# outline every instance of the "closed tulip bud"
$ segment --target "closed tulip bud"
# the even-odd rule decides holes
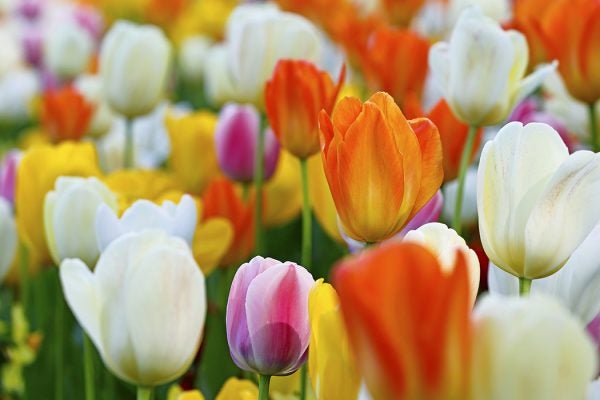
[[[489,296],[477,304],[474,314],[474,331],[472,377],[471,376],[472,400],[519,400],[584,399],[588,384],[595,376],[597,364],[595,349],[583,328],[568,312],[557,303],[548,298],[536,296],[530,296],[522,298],[514,297]]]
[[[102,253],[114,240],[127,233],[137,232],[149,229],[160,230],[170,235],[179,237],[187,242],[191,248],[197,221],[197,210],[196,205],[192,197],[188,195],[183,195],[178,205],[168,200],[164,201],[161,206],[144,199],[134,202],[119,218],[113,209],[104,204],[100,206],[95,216],[95,227],[99,248]]]
[[[0,120],[20,122],[32,117],[33,113],[31,105],[40,93],[40,84],[37,72],[32,69],[19,69],[8,72],[5,76],[0,76]]]
[[[475,302],[479,287],[480,275],[480,266],[478,258],[475,252],[467,246],[465,241],[457,232],[443,224],[434,222],[423,225],[415,230],[409,231],[404,238],[404,241],[419,243],[436,255],[441,266],[444,271],[451,271],[454,267],[456,263],[457,251],[462,252],[467,266],[469,278],[471,301],[472,306]]]
[[[54,190],[46,194],[44,205],[44,226],[49,249],[54,262],[58,265],[63,260],[67,258],[80,258],[88,267],[93,268],[100,254],[94,223],[99,205],[104,204],[115,212],[117,208],[117,198],[105,185],[95,178],[65,177],[59,177],[56,181]]]
[[[220,106],[234,98],[234,87],[228,69],[228,65],[227,48],[223,45],[214,45],[209,49],[204,66],[204,88],[207,99],[213,106]]]
[[[504,31],[496,21],[482,14],[478,7],[468,7],[461,14],[448,43],[438,43],[433,46],[429,54],[429,65],[451,109],[460,120],[470,125],[483,126],[496,124],[507,118],[513,107],[522,99],[540,85],[546,75],[555,68],[555,64],[543,66],[531,75],[524,78],[528,62],[528,47],[524,36],[516,31]]]
[[[442,152],[439,134],[434,124],[425,117],[408,121],[388,94],[379,91],[363,104],[359,99],[347,97],[340,101],[334,110],[331,117],[323,110],[319,117],[319,126],[322,136],[322,154],[325,173],[344,232],[353,239],[364,242],[380,242],[398,233],[415,214],[435,195],[443,180]]]
[[[78,140],[82,138],[88,130],[89,124],[94,112],[94,105],[88,102],[84,96],[76,89],[72,86],[66,86],[60,89],[46,91],[43,96],[42,101],[42,113],[41,117],[43,126],[50,136],[53,142],[57,142],[67,140]]]
[[[282,263],[276,260],[257,256],[239,268],[233,280],[228,299],[226,317],[227,337],[231,355],[236,365],[245,370],[265,375],[287,375],[298,369],[306,359],[310,336],[310,330],[308,312],[308,299],[309,293],[315,282],[309,272],[302,267],[290,262]]]
[[[57,77],[64,80],[70,80],[86,70],[91,58],[94,48],[93,39],[84,28],[75,23],[67,23],[49,29],[44,44],[44,58],[45,64],[49,71]]]
[[[260,128],[260,116],[256,108],[251,105],[241,105],[229,103],[221,110],[217,124],[215,141],[217,158],[222,171],[232,180],[245,183],[251,182],[254,176],[255,164],[255,150]],[[266,129],[265,134],[264,161],[264,176],[266,180],[270,179],[275,171],[279,159],[280,149],[279,144],[271,129]]]
[[[197,35],[185,39],[179,50],[179,65],[183,80],[189,82],[195,83],[202,82],[204,75],[205,63],[213,40],[205,36]]]
[[[16,226],[10,204],[0,196],[0,281],[2,281],[6,275],[15,258],[17,250],[18,239]]]
[[[206,298],[204,277],[193,257],[188,245],[181,239],[156,230],[148,230],[137,233],[129,233],[117,239],[102,253],[94,273],[79,259],[67,259],[60,265],[60,278],[67,303],[81,325],[95,345],[108,369],[121,379],[139,386],[150,387],[175,380],[187,370],[195,357],[201,340],[206,311]]]
[[[81,75],[75,80],[74,85],[78,91],[85,97],[86,101],[94,106],[94,111],[88,126],[86,133],[93,137],[98,138],[109,132],[113,124],[115,117],[113,112],[106,101],[101,79],[99,75]]]
[[[117,21],[105,37],[100,52],[100,72],[108,102],[115,111],[129,118],[140,116],[148,113],[156,107],[162,98],[168,77],[171,53],[170,43],[159,28],[149,25],[142,26],[123,21]]]
[[[494,139],[485,144],[478,171],[477,200],[480,233],[483,247],[490,260],[499,267],[520,278],[535,279],[546,277],[560,269],[575,250],[600,220],[600,209],[589,205],[600,201],[600,155],[587,151],[578,151],[569,155],[567,148],[557,132],[547,124],[531,123],[524,126],[518,122],[511,122],[503,127]]]
[[[14,200],[17,168],[23,153],[17,150],[13,150],[6,153],[0,164],[0,197],[4,198],[12,207]]]

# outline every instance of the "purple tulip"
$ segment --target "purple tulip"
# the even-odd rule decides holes
[[[22,155],[20,151],[16,150],[12,150],[5,155],[0,165],[0,197],[6,199],[10,204],[14,204],[14,199],[16,178],[17,168]]]
[[[43,5],[41,0],[22,0],[16,10],[18,14],[23,18],[31,22],[35,21],[39,19],[42,13],[43,9]]]
[[[43,57],[43,40],[42,35],[40,31],[35,29],[30,29],[23,34],[22,43],[25,57],[28,63],[34,67],[38,68],[42,65]]]
[[[310,273],[302,267],[290,262],[283,263],[274,259],[257,256],[239,268],[233,280],[227,306],[226,318],[227,338],[232,358],[241,369],[265,375],[284,375],[291,374],[301,366],[306,359],[310,336],[310,328],[308,316],[308,299],[309,293],[315,282]]]
[[[224,173],[233,180],[243,182],[251,182],[254,176],[255,152],[260,126],[260,117],[258,112],[252,105],[241,105],[229,103],[221,111],[216,129],[216,151],[219,164]],[[264,160],[265,170],[265,180],[269,179],[275,171],[279,157],[280,148],[276,138],[270,128],[265,131],[265,156]]]

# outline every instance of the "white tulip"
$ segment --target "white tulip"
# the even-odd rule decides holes
[[[454,114],[462,121],[471,125],[484,126],[496,124],[505,119],[517,103],[536,88],[550,71],[556,68],[555,64],[545,66],[523,79],[528,63],[528,47],[525,37],[517,31],[504,31],[496,21],[482,14],[478,7],[468,7],[461,14],[448,43],[441,42],[434,45],[429,54],[429,64],[433,74]]]
[[[564,267],[554,274],[542,279],[537,279],[532,282],[531,293],[542,293],[557,299],[575,315],[579,317],[583,324],[588,325],[600,312],[600,245],[600,223],[592,231],[572,254]],[[488,285],[491,292],[506,295],[519,295],[518,279],[490,263],[488,271]]]
[[[209,49],[206,57],[206,61],[204,65],[204,84],[205,94],[210,103],[216,106],[221,106],[235,97],[233,83],[228,68],[228,62],[227,49],[225,45],[214,45]]]
[[[57,265],[66,258],[80,258],[89,268],[93,268],[100,254],[98,247],[95,226],[95,219],[98,208],[103,205],[110,210],[117,210],[117,203],[116,196],[101,182],[96,178],[66,177],[59,177],[55,183],[55,189],[47,193],[44,202],[44,227],[49,249],[53,259]]]
[[[191,246],[197,222],[197,210],[196,205],[192,197],[185,194],[177,205],[170,201],[163,202],[161,206],[147,200],[139,200],[133,203],[123,214],[120,219],[110,207],[100,206],[97,212],[95,220],[95,227],[99,248],[102,253],[114,240],[125,234],[132,232],[138,232],[149,229],[160,230],[170,235],[182,238]]]
[[[474,312],[474,324],[471,374],[472,400],[547,400],[584,399],[588,385],[596,372],[597,360],[594,346],[581,325],[562,306],[551,299],[539,296],[516,297],[488,296],[478,303]]]
[[[60,265],[60,277],[66,300],[77,319],[97,348],[105,364],[116,376],[135,385],[150,387],[171,381],[179,377],[188,369],[196,354],[201,340],[206,311],[206,300],[204,276],[195,261],[187,244],[179,238],[170,236],[160,231],[148,230],[143,232],[126,234],[113,242],[102,254],[93,273],[78,259],[68,259]]]
[[[567,148],[557,132],[549,124],[533,123],[524,126],[519,122],[513,122],[504,126],[493,140],[486,143],[482,153],[478,173],[477,196],[480,235],[485,252],[494,264],[517,277],[532,279],[543,278],[558,271],[600,220],[600,208],[592,206],[600,202],[600,155],[587,151],[579,151],[569,155]]]
[[[18,68],[24,63],[22,47],[13,33],[8,28],[4,29],[3,26],[0,26],[0,78],[5,76],[5,74]]]
[[[212,41],[210,38],[200,35],[187,37],[182,43],[179,54],[179,65],[182,76],[185,81],[194,82],[202,82],[204,75],[204,68]]]
[[[123,115],[130,118],[146,114],[153,110],[162,98],[168,78],[171,54],[171,47],[163,32],[157,27],[150,25],[138,25],[123,21],[117,21],[106,35],[102,44],[100,55],[100,72],[108,102],[113,109]]]
[[[237,7],[231,15],[228,21],[226,33],[228,56],[231,75],[235,92],[235,98],[230,100],[253,103],[258,106],[262,106],[265,82],[270,78],[278,60],[283,59],[304,59],[317,63],[321,52],[321,46],[318,30],[305,18],[293,13],[281,12],[269,4],[245,4]]]
[[[464,195],[461,214],[462,226],[475,226],[477,222],[477,167],[472,167],[467,170],[465,177]],[[454,215],[456,200],[456,196],[458,189],[458,180],[454,180],[445,184],[442,190],[443,191],[444,201],[442,212],[443,219],[450,222]]]
[[[59,78],[67,80],[72,79],[81,73],[85,71],[90,61],[94,48],[93,40],[88,31],[78,24],[74,23],[63,23],[48,30],[44,42],[44,62],[49,71]]]
[[[458,20],[462,11],[470,6],[476,6],[480,8],[485,16],[489,17],[500,23],[508,21],[511,19],[512,3],[510,0],[450,0],[449,9],[449,17],[453,24]]]
[[[101,137],[109,131],[114,121],[114,115],[107,102],[104,93],[101,78],[97,75],[80,75],[75,82],[75,86],[88,102],[95,106],[95,111],[88,128],[88,134],[93,137]]]
[[[37,76],[37,72],[32,69],[19,69],[7,72],[4,76],[0,75],[0,120],[17,121],[21,121],[31,117],[34,109],[32,105],[36,97],[40,92],[41,86]]]
[[[12,212],[11,206],[4,198],[0,197],[0,282],[5,277],[16,256],[18,240],[16,225]]]
[[[415,230],[409,231],[403,239],[403,241],[414,242],[422,245],[436,255],[441,266],[444,271],[449,272],[454,268],[458,250],[462,252],[465,258],[468,271],[472,305],[474,304],[478,292],[480,277],[480,266],[478,258],[475,252],[469,248],[465,241],[456,231],[441,223],[434,222],[423,225]]]

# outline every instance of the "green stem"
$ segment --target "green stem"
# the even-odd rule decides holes
[[[137,390],[137,400],[151,400],[153,396],[153,388],[138,387]]]
[[[254,174],[255,196],[255,235],[256,253],[260,255],[264,254],[264,232],[262,222],[263,194],[264,168],[264,151],[265,131],[262,125],[259,131],[255,154],[255,169]]]
[[[134,164],[134,141],[133,122],[133,118],[126,118],[126,126],[125,133],[126,135],[124,155],[124,168],[129,169],[133,168]]]
[[[269,388],[271,376],[267,375],[260,375],[259,380],[259,395],[258,400],[268,400],[269,398]]]
[[[85,389],[85,400],[95,400],[95,376],[94,369],[93,350],[93,345],[88,335],[84,331],[83,336],[83,349],[84,367]]]
[[[55,371],[56,375],[55,380],[55,399],[64,399],[64,313],[64,308],[63,295],[59,282],[59,286],[57,291],[56,308],[54,319],[55,325],[55,341],[54,345],[55,353]]]
[[[20,266],[19,264],[20,292],[21,303],[26,316],[29,311],[30,313],[29,306],[29,250],[25,244],[21,243],[20,246]]]
[[[307,378],[308,380],[307,367],[307,363],[304,363],[301,368],[300,375],[300,400],[305,400],[306,398]]]
[[[243,183],[242,184],[242,199],[244,203],[247,203],[248,201],[250,189],[250,184],[246,182],[245,182]]]
[[[311,208],[309,194],[308,161],[304,159],[300,161],[302,184],[302,242],[301,263],[306,269],[310,271],[312,264],[312,223]]]
[[[467,140],[463,149],[460,161],[458,176],[458,186],[456,196],[456,200],[452,227],[460,236],[461,232],[461,218],[466,172],[470,162],[471,155],[473,151],[473,145],[477,130],[477,126],[470,126],[468,131]]]
[[[600,148],[598,140],[598,124],[595,105],[594,103],[589,103],[588,106],[589,121],[590,125],[591,145],[593,151],[596,152],[600,151]]]
[[[519,277],[519,290],[520,296],[524,296],[529,295],[532,282],[532,280],[527,278]]]
[[[104,370],[105,376],[105,380],[106,390],[104,399],[107,400],[112,400],[117,398],[116,395],[116,379],[112,374],[112,373],[105,368]]]

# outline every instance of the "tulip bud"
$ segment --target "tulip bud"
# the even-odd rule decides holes
[[[204,88],[207,99],[213,106],[221,106],[229,100],[234,98],[234,90],[232,80],[228,71],[227,48],[223,45],[214,45],[209,49],[204,66]]]
[[[32,104],[34,100],[39,94],[41,86],[36,73],[33,69],[19,69],[10,72],[3,76],[0,75],[0,120],[15,121],[20,122],[31,117],[33,113]]]
[[[90,61],[94,47],[94,43],[88,32],[77,24],[73,23],[59,25],[48,31],[46,39],[44,43],[44,61],[46,66],[50,72],[60,79],[69,80],[75,77],[86,69]]]
[[[154,109],[161,100],[168,76],[170,61],[170,45],[167,39],[159,28],[149,25],[142,26],[123,21],[117,21],[105,37],[100,52],[100,72],[108,102],[115,111],[129,118],[140,116],[148,113]]]
[[[63,177],[56,179],[54,190],[46,194],[44,204],[44,226],[49,249],[53,259],[57,265],[66,258],[80,258],[88,267],[93,268],[100,254],[98,247],[94,222],[98,208],[102,204],[115,211],[117,210],[117,203],[116,196],[101,182],[97,178]]]
[[[82,75],[77,78],[74,84],[77,90],[85,97],[86,101],[94,106],[94,112],[88,127],[87,132],[91,136],[97,138],[102,136],[110,130],[113,124],[114,119],[114,115],[107,102],[103,90],[101,78],[97,75]]]
[[[19,162],[23,154],[18,150],[13,150],[6,153],[0,164],[0,197],[4,198],[12,207],[14,201],[16,178],[17,170]]]
[[[201,340],[206,311],[206,300],[204,276],[195,261],[187,244],[181,239],[156,230],[147,230],[142,232],[126,234],[116,240],[102,253],[94,272],[78,259],[67,259],[60,265],[60,278],[67,303],[81,325],[95,345],[108,369],[121,379],[139,386],[150,387],[175,380],[187,370],[195,357]]]
[[[472,376],[471,385],[473,399],[504,400],[584,399],[588,383],[596,372],[597,361],[594,348],[581,325],[564,309],[557,303],[548,298],[536,296],[513,298],[497,296],[489,296],[478,303],[475,311]]]
[[[257,387],[251,380],[242,380],[230,376],[224,384],[216,398],[216,400],[253,400],[258,399],[259,392]]]
[[[233,280],[227,305],[226,319],[227,337],[231,355],[236,365],[245,370],[265,375],[287,375],[298,369],[306,359],[310,335],[310,329],[308,317],[308,295],[315,282],[311,275],[302,267],[290,262],[282,263],[274,259],[257,256],[239,268]]]
[[[95,228],[99,247],[101,252],[105,251],[111,242],[123,235],[130,232],[137,232],[148,229],[161,230],[170,235],[182,238],[191,246],[197,222],[197,210],[196,205],[192,197],[188,195],[183,195],[178,205],[170,201],[164,201],[161,206],[144,199],[134,202],[119,218],[113,209],[105,205],[101,205],[95,216]]]
[[[18,240],[16,226],[12,213],[11,206],[6,200],[0,197],[0,281],[3,280],[14,260],[17,250]]]
[[[434,222],[426,224],[415,230],[408,232],[404,238],[404,241],[419,243],[436,255],[443,270],[449,272],[455,267],[456,263],[457,251],[463,252],[466,263],[469,279],[471,299],[471,304],[474,305],[479,287],[480,275],[480,266],[478,258],[475,252],[467,246],[465,241],[457,232],[443,224]]]
[[[216,152],[220,167],[227,176],[233,180],[247,183],[253,180],[255,168],[255,150],[260,128],[260,116],[257,110],[251,105],[238,105],[230,102],[221,111],[216,129]],[[266,129],[265,134],[264,161],[264,176],[267,181],[275,171],[278,162],[280,151],[279,144],[271,129]]]
[[[17,69],[22,65],[23,61],[22,47],[13,35],[10,34],[8,30],[2,29],[0,32],[0,60],[3,60],[0,64],[0,78],[4,77],[7,72]]]
[[[179,53],[179,65],[182,77],[185,81],[196,83],[203,81],[205,64],[209,53],[209,49],[212,43],[211,39],[205,36],[198,35],[186,38],[182,44]]]

